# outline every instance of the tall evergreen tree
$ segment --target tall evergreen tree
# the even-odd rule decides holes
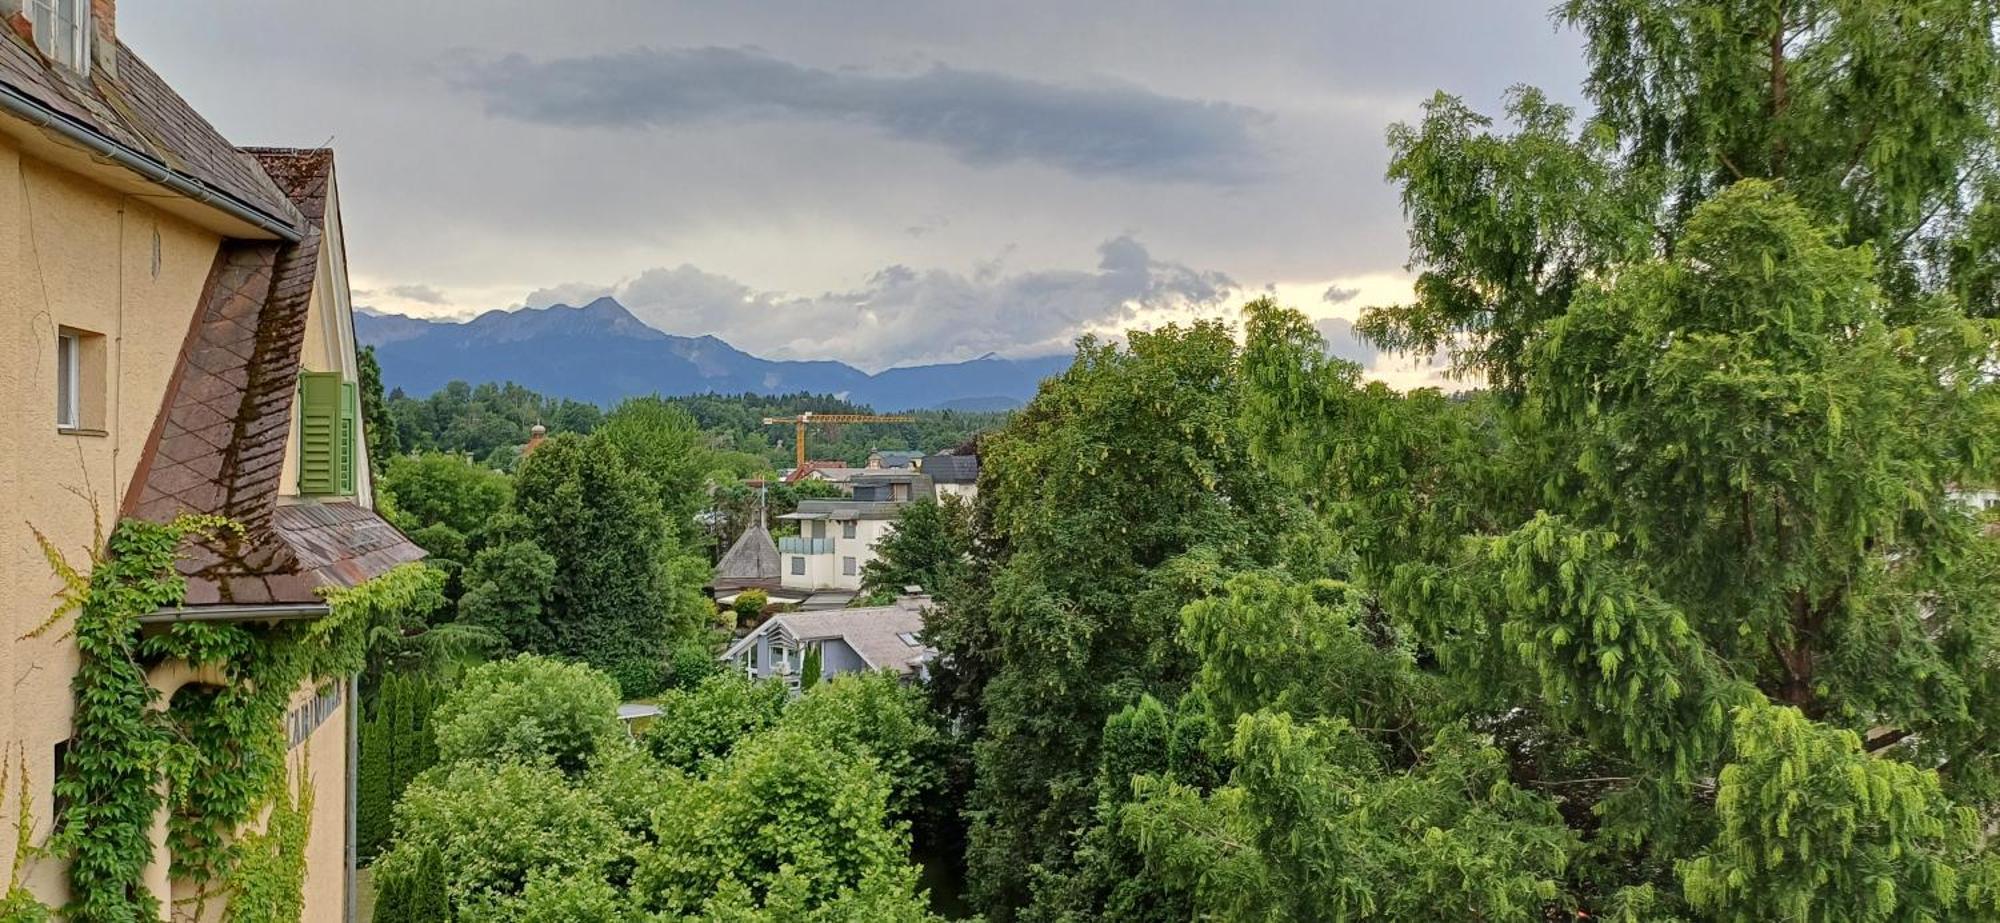
[[[663,567],[657,551],[669,538],[652,483],[625,463],[616,447],[602,438],[562,434],[549,439],[523,463],[516,479],[515,507],[527,535],[556,562],[545,619],[552,636],[553,654],[591,664],[613,676],[628,697],[656,691],[663,679],[669,639],[694,627],[669,609],[671,574]]]

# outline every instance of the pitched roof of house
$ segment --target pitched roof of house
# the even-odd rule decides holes
[[[207,189],[296,229],[306,225],[293,203],[253,157],[228,142],[121,41],[116,47],[115,77],[98,72],[87,78],[69,69],[46,64],[27,41],[9,29],[0,29],[0,83],[62,118]]]
[[[872,669],[888,669],[906,674],[915,671],[924,662],[935,656],[935,650],[918,640],[923,628],[923,612],[931,602],[927,596],[905,596],[891,606],[788,613],[774,616],[723,654],[721,659],[728,660],[740,655],[743,649],[761,635],[782,631],[799,641],[838,639],[846,644]]]
[[[775,588],[781,580],[780,559],[776,545],[764,523],[760,521],[752,524],[727,551],[716,566],[712,585],[718,589],[740,589],[750,587]]]
[[[937,454],[924,457],[919,464],[919,470],[928,475],[937,483],[969,484],[977,482],[980,469],[978,455]]]
[[[917,451],[887,450],[879,450],[870,454],[879,458],[882,469],[896,469],[909,467],[916,461],[922,458],[924,453]]]
[[[805,464],[790,471],[782,479],[782,483],[795,483],[817,473],[827,480],[840,481],[866,469],[850,468],[844,461],[809,460]]]
[[[228,240],[221,244],[168,386],[164,405],[139,461],[125,513],[161,522],[183,512],[222,515],[243,529],[191,547],[178,566],[188,583],[186,605],[318,602],[319,586],[350,586],[402,562],[420,559],[424,552],[369,509],[353,503],[278,502],[309,305],[319,263],[321,226],[332,167],[331,151],[255,151],[272,165],[299,212],[315,217],[297,244]]]

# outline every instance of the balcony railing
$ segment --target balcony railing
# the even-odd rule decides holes
[[[781,553],[809,555],[833,554],[833,538],[813,538],[789,536],[778,539],[778,548]]]

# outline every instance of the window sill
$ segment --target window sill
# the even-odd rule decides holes
[[[109,432],[100,429],[85,427],[73,427],[57,426],[58,435],[75,436],[106,437]]]

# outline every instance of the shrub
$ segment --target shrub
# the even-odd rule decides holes
[[[589,765],[600,748],[624,734],[616,714],[619,701],[617,687],[608,677],[585,666],[533,655],[485,664],[473,669],[439,707],[433,719],[441,762],[480,760],[550,765],[567,773],[578,773]]]

